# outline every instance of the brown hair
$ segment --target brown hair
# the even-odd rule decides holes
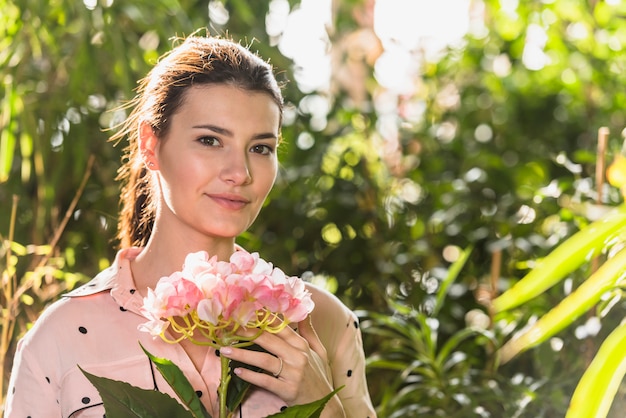
[[[279,107],[282,121],[283,100],[281,92],[270,65],[247,48],[231,40],[193,35],[185,39],[180,44],[164,55],[139,84],[135,98],[128,105],[133,109],[128,117],[121,125],[121,129],[110,138],[113,142],[128,138],[128,145],[124,150],[124,155],[117,179],[122,181],[117,237],[122,248],[133,246],[145,246],[151,234],[156,210],[152,176],[145,166],[138,148],[139,123],[149,123],[158,139],[162,139],[167,134],[171,119],[183,101],[187,90],[192,86],[208,84],[229,84],[245,90],[263,92],[271,96]]]

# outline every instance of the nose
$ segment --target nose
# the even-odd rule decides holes
[[[225,182],[234,185],[244,185],[250,183],[252,179],[249,167],[249,163],[247,153],[235,152],[231,152],[222,162],[222,168],[220,174],[220,178]]]

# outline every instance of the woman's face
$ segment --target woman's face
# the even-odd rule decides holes
[[[185,94],[183,103],[173,116],[166,136],[157,141],[150,128],[142,127],[141,138],[142,146],[154,160],[153,169],[158,171],[159,186],[161,193],[154,232],[165,229],[189,238],[198,233],[206,237],[233,238],[245,231],[254,221],[274,183],[277,173],[277,161],[276,150],[278,143],[280,109],[268,94],[248,91],[229,85],[216,84],[191,87]]]

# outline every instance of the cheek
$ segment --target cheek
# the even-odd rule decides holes
[[[201,173],[199,164],[188,158],[184,164],[182,164],[177,162],[169,161],[161,165],[160,174],[160,180],[162,189],[164,194],[170,196],[184,194],[196,184]]]
[[[273,187],[277,178],[278,170],[278,165],[279,164],[275,163],[270,170],[267,175],[267,191],[268,195],[269,193]]]
[[[278,171],[278,162],[276,158],[271,159],[273,160],[265,159],[267,160],[258,160],[253,162],[252,172],[252,176],[254,180],[256,192],[260,195],[265,195],[269,193],[273,186],[276,180]]]

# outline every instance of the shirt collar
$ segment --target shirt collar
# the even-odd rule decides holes
[[[130,266],[130,262],[136,258],[144,248],[136,247],[129,248],[120,250],[117,254],[113,263],[111,266],[103,270],[87,283],[63,295],[65,297],[75,298],[84,297],[107,291],[111,291],[111,295],[122,308],[136,310],[140,307],[143,302],[141,297],[136,289]],[[235,251],[243,250],[243,248],[236,244]]]
[[[130,267],[130,263],[143,249],[136,247],[131,247],[118,252],[112,265],[99,273],[89,282],[63,295],[65,297],[75,298],[84,297],[107,291],[111,291],[111,295],[122,308],[130,310],[137,311],[142,303],[142,298],[136,290],[134,281]]]

